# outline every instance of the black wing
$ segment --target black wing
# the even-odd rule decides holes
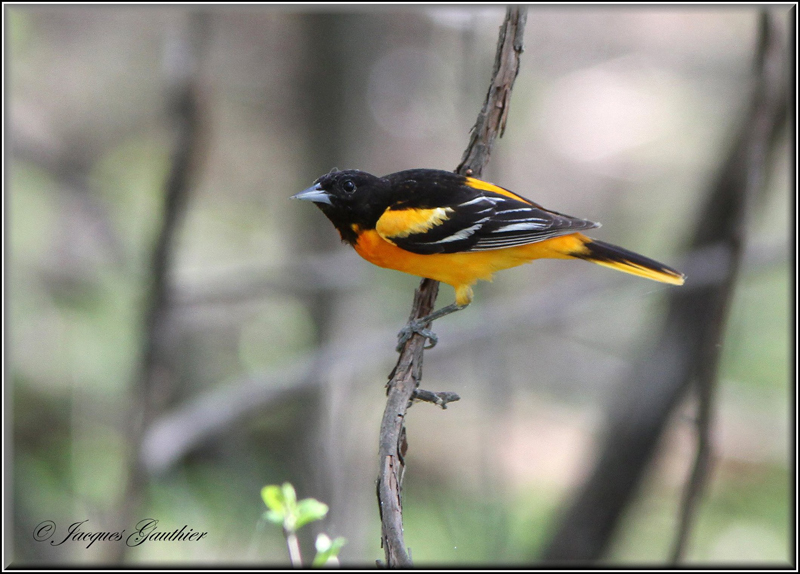
[[[421,254],[448,253],[493,250],[533,243],[587,229],[599,227],[597,223],[553,212],[507,190],[479,180],[457,176],[457,181],[449,180],[450,185],[438,186],[435,191],[406,188],[407,193],[382,214],[376,226],[378,233],[385,239],[410,252]]]

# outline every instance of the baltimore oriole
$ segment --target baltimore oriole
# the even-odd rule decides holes
[[[672,268],[622,248],[589,238],[579,231],[600,227],[597,223],[552,211],[504,188],[478,179],[434,169],[413,169],[379,177],[358,170],[332,171],[316,180],[313,186],[291,197],[314,202],[335,226],[343,241],[352,245],[360,256],[376,265],[447,283],[455,289],[455,303],[409,324],[400,332],[398,348],[415,332],[428,338],[434,346],[437,337],[424,326],[433,320],[466,307],[473,299],[472,286],[479,280],[490,280],[494,272],[527,263],[540,258],[581,259],[656,281],[678,285],[684,284],[685,276]]]

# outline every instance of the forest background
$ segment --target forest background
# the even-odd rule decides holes
[[[332,507],[327,518],[300,538],[307,551],[317,530],[348,538],[342,561],[367,565],[383,557],[375,493],[378,430],[397,332],[404,323],[418,279],[371,266],[345,246],[318,209],[287,199],[334,166],[384,174],[414,167],[455,168],[489,81],[503,7],[221,7],[205,8],[6,6],[6,311],[6,494],[12,498],[13,564],[129,562],[286,563],[282,534],[262,521],[261,486],[286,481]],[[435,325],[441,343],[425,357],[425,388],[454,391],[463,398],[443,411],[425,403],[412,407],[407,422],[410,447],[404,493],[406,541],[417,564],[533,564],[546,552],[564,515],[597,461],[598,445],[614,422],[633,364],[655,345],[670,288],[577,262],[539,261],[478,286],[472,307]],[[758,8],[530,7],[523,55],[505,131],[483,176],[549,208],[604,223],[595,236],[704,277],[687,246],[698,215],[748,108],[758,30]],[[744,256],[726,327],[715,404],[713,469],[686,558],[703,563],[786,563],[790,553],[790,427],[790,147],[784,130],[766,168],[766,185],[748,216]],[[674,411],[641,487],[621,518],[602,560],[626,565],[667,561],[693,451],[694,402],[690,396]],[[89,531],[129,529],[141,518],[156,517],[167,531],[187,525],[210,534],[200,543],[153,543],[123,550],[114,543],[49,545],[31,535],[49,519],[60,529],[86,518]],[[180,161],[186,161],[180,201],[164,209]],[[770,11],[789,38],[788,8]],[[453,290],[443,285],[438,304],[450,303]]]

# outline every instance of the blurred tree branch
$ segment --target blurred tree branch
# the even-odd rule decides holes
[[[777,22],[763,9],[759,18],[759,32],[756,49],[755,66],[755,84],[750,107],[734,149],[723,168],[715,186],[706,216],[711,216],[723,206],[717,204],[717,198],[727,198],[728,208],[725,236],[719,239],[726,246],[730,263],[725,278],[716,288],[716,293],[707,295],[716,298],[713,319],[697,358],[697,371],[693,390],[697,397],[696,434],[697,448],[695,460],[684,491],[678,528],[671,553],[671,560],[677,563],[684,557],[686,546],[698,505],[705,489],[710,471],[712,452],[711,430],[714,398],[723,337],[735,284],[739,274],[744,244],[747,218],[760,192],[764,189],[772,144],[776,141],[774,135],[785,122],[787,110],[786,75],[788,71],[788,58]],[[699,229],[693,244],[699,246],[719,238],[712,236],[707,238]]]
[[[293,125],[303,137],[303,173],[316,175],[328,172],[333,166],[342,166],[352,154],[352,148],[364,139],[354,120],[363,110],[359,95],[367,93],[370,62],[377,39],[372,32],[383,26],[376,15],[312,10],[302,15],[299,21],[303,41],[302,58],[297,67],[296,111],[299,115]],[[349,542],[341,554],[344,560],[365,554],[368,545],[367,526],[362,517],[370,511],[368,499],[352,497],[352,490],[359,480],[369,481],[350,464],[346,455],[346,433],[351,420],[340,411],[351,395],[347,383],[332,385],[331,372],[316,365],[309,372],[313,380],[303,379],[302,416],[296,422],[296,440],[300,445],[300,455],[290,471],[295,477],[291,480],[299,490],[307,490],[330,505],[330,512],[324,520],[299,533],[301,546],[313,542],[313,534],[332,529],[347,536]],[[302,299],[312,322],[317,346],[329,348],[348,298],[347,286],[352,288],[354,281],[364,270],[353,271],[354,260],[344,262],[338,258],[352,255],[340,250],[329,228],[320,224],[316,210],[298,210],[299,219],[293,224],[289,249],[294,250],[292,274],[272,274],[274,278],[285,281],[291,296]],[[296,265],[300,260],[317,261],[313,266]],[[284,397],[291,394],[291,389],[278,395]]]
[[[710,450],[709,431],[713,390],[726,316],[741,258],[746,218],[755,196],[762,188],[767,160],[776,147],[779,133],[787,118],[787,103],[785,77],[789,65],[774,35],[763,36],[773,25],[767,26],[762,19],[762,45],[766,58],[758,58],[752,102],[731,149],[709,189],[708,199],[697,220],[691,250],[713,252],[718,280],[691,288],[695,277],[689,271],[686,287],[670,291],[668,301],[669,309],[659,342],[651,352],[638,361],[625,385],[627,392],[619,393],[595,468],[574,499],[543,555],[547,561],[586,561],[598,559],[605,553],[624,510],[632,500],[672,413],[691,388],[693,381],[700,400],[697,421],[698,451],[694,470],[688,484],[673,559],[680,557],[693,512],[702,490],[709,464]]]
[[[167,91],[168,114],[173,123],[173,141],[169,173],[164,188],[162,219],[150,254],[149,277],[142,308],[142,325],[140,354],[133,381],[127,424],[127,482],[123,500],[118,511],[117,524],[130,525],[141,502],[147,481],[147,474],[141,460],[142,442],[146,429],[162,408],[164,400],[169,394],[169,370],[159,352],[163,345],[163,337],[169,311],[169,274],[173,263],[175,239],[204,150],[199,71],[202,50],[207,39],[208,15],[194,11],[188,17],[183,28],[171,30],[165,42],[164,69]],[[122,561],[127,548],[125,544],[111,545],[114,561]]]
[[[233,269],[225,267],[213,276],[200,281],[184,282],[176,286],[172,303],[173,307],[186,308],[219,305],[234,305],[267,299],[275,293],[312,295],[322,291],[351,291],[364,284],[363,267],[351,258],[347,252],[343,251],[324,256],[299,256],[296,261],[264,270],[263,266],[253,267],[244,266]],[[720,282],[722,271],[718,262],[721,250],[711,247],[690,252],[679,265],[687,274],[691,273],[692,282],[684,288],[693,289],[704,284]],[[766,240],[749,241],[744,254],[746,267],[767,268],[787,259],[788,253],[784,244]],[[609,280],[623,288],[626,283]]]
[[[380,430],[379,449],[380,471],[377,490],[382,527],[382,543],[385,553],[387,567],[409,567],[412,563],[405,547],[402,522],[402,486],[404,471],[404,457],[407,447],[404,419],[407,408],[420,383],[422,372],[422,361],[425,338],[415,333],[404,345],[387,387],[387,402]],[[509,7],[500,30],[492,78],[483,107],[472,130],[470,141],[456,173],[479,177],[488,160],[496,137],[502,134],[505,127],[514,82],[518,72],[527,12],[524,7]],[[433,311],[438,290],[438,282],[424,278],[416,291],[409,320],[422,318]]]
[[[155,474],[165,472],[195,448],[225,432],[245,418],[320,384],[320,374],[335,369],[338,363],[353,365],[364,371],[374,368],[385,359],[385,347],[379,342],[395,334],[390,328],[364,334],[345,347],[329,341],[312,354],[299,357],[292,365],[262,374],[254,374],[223,385],[217,385],[185,402],[171,411],[159,414],[148,428],[143,442],[142,459],[149,472]],[[450,336],[436,348],[443,355],[470,352],[473,346],[485,344],[503,335],[517,331],[524,333],[531,323],[544,328],[550,325],[563,325],[572,307],[611,293],[623,294],[635,288],[622,274],[608,273],[582,282],[556,286],[486,305],[485,313],[498,319],[490,325],[482,324],[450,330]],[[692,290],[720,283],[724,278],[718,249],[707,249],[692,253],[678,267],[691,277],[691,283],[681,288]],[[743,266],[751,273],[758,274],[785,263],[788,253],[786,244],[764,243],[749,245]],[[182,305],[228,304],[240,292],[234,285],[232,293],[210,293],[199,298],[184,299],[173,312],[180,312]]]

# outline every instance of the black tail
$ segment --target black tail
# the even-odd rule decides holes
[[[683,285],[686,276],[676,270],[656,261],[617,246],[588,238],[588,241],[584,243],[584,250],[572,255],[600,265],[656,281],[677,285]]]

